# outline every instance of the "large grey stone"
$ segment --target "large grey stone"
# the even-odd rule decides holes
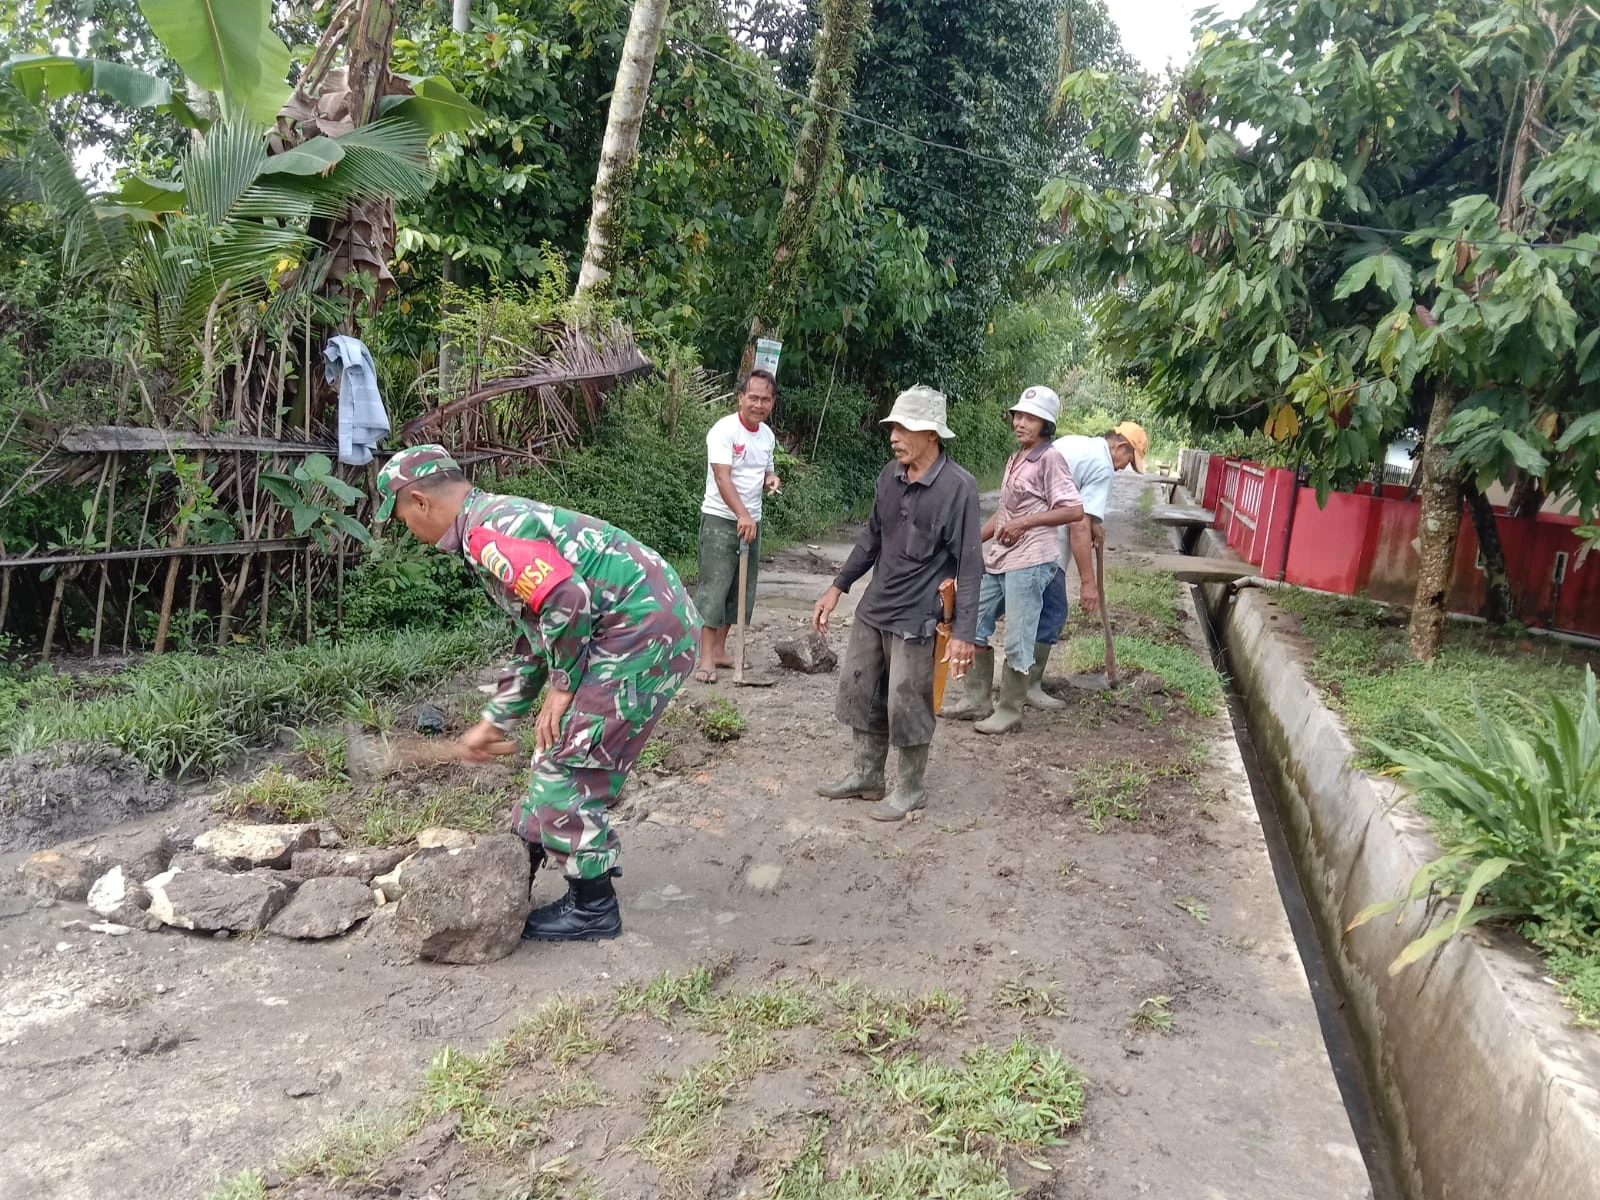
[[[294,855],[290,873],[303,880],[337,876],[343,876],[369,883],[376,877],[391,871],[408,855],[405,850],[382,847],[357,847],[349,849],[312,848],[300,851]]]
[[[473,846],[422,850],[403,863],[405,889],[397,909],[396,926],[403,943],[419,958],[451,963],[481,963],[504,957],[517,947],[529,906],[529,861],[525,842],[514,834],[479,837]]]
[[[169,871],[147,881],[145,885],[150,895],[150,913],[166,925],[190,930],[249,932],[261,930],[283,906],[291,892],[288,883],[265,872],[235,874],[212,871]]]
[[[195,839],[194,849],[203,854],[213,855],[241,868],[256,867],[284,868],[289,865],[296,851],[320,845],[320,830],[316,824],[226,824],[201,834]]]
[[[826,673],[834,671],[838,665],[838,657],[821,633],[811,632],[803,637],[779,642],[775,648],[780,661],[785,667],[808,674]]]
[[[76,840],[57,848],[63,852],[79,858],[87,863],[96,879],[115,868],[122,868],[130,881],[140,881],[150,878],[167,869],[174,849],[167,834],[162,829],[136,829],[115,831]]]
[[[300,886],[293,898],[268,924],[268,931],[284,937],[310,939],[333,937],[343,933],[372,913],[377,904],[372,889],[358,879],[346,876],[328,876],[308,880]]]

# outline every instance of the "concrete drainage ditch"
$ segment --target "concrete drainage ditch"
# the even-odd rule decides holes
[[[1400,894],[1435,850],[1424,820],[1404,805],[1392,810],[1396,786],[1355,768],[1355,752],[1336,716],[1323,705],[1287,639],[1278,635],[1276,606],[1262,590],[1202,584],[1194,590],[1222,649],[1239,704],[1236,724],[1255,745],[1259,784],[1273,794],[1261,813],[1269,842],[1280,836],[1273,863],[1317,1003],[1331,1059],[1372,1176],[1374,1200],[1580,1200],[1600,1195],[1600,1036],[1570,1027],[1534,953],[1515,936],[1479,930],[1448,943],[1426,961],[1392,977],[1387,966],[1434,918],[1420,905],[1408,906],[1399,921],[1379,920],[1345,935],[1348,921],[1366,904]],[[1201,555],[1232,555],[1209,531],[1198,545]]]

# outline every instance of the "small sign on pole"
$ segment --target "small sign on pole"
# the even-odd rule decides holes
[[[756,342],[756,350],[753,365],[755,369],[767,371],[776,378],[778,370],[781,352],[781,341],[764,338],[758,338]]]

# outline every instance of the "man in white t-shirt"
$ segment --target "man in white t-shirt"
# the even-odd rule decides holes
[[[703,620],[700,662],[694,676],[702,683],[716,682],[716,669],[734,666],[726,646],[730,627],[736,622],[739,559],[741,552],[748,556],[747,587],[744,620],[747,625],[753,612],[758,568],[763,496],[779,491],[780,481],[775,469],[776,437],[766,422],[776,400],[776,382],[772,373],[758,368],[749,372],[739,384],[736,411],[718,420],[707,434],[707,469],[698,546],[699,573],[695,601]]]

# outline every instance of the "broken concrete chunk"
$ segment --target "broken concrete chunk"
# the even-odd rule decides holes
[[[476,840],[474,835],[464,831],[442,827],[432,827],[421,831],[416,836],[417,846],[421,849],[440,847],[450,849],[471,847]]]
[[[193,930],[232,932],[253,932],[262,929],[283,906],[291,892],[287,882],[265,873],[232,874],[212,871],[168,871],[145,882],[150,898],[150,913],[166,925]]]
[[[304,850],[294,854],[290,873],[304,880],[334,876],[347,876],[368,884],[376,877],[391,871],[408,855],[405,850],[380,847],[358,847],[350,849],[331,849],[323,847]]]
[[[223,859],[240,868],[257,867],[283,868],[289,865],[296,851],[319,846],[321,830],[314,824],[226,824],[201,834],[195,840],[194,847],[196,851]]]
[[[127,871],[121,866],[116,866],[101,876],[89,890],[87,900],[92,911],[109,920],[132,925],[142,925],[142,920],[134,919],[134,914],[142,915],[150,906],[149,894],[142,884],[129,879]]]
[[[396,927],[406,947],[419,958],[443,962],[468,964],[492,961],[510,954],[518,945],[529,906],[529,874],[527,846],[516,834],[485,836],[470,847],[422,852],[403,863],[404,889],[396,911]]]
[[[827,673],[835,670],[838,665],[837,655],[830,647],[824,635],[814,632],[803,637],[779,642],[775,648],[781,663],[787,668],[809,674]]]
[[[311,879],[302,884],[293,898],[268,924],[268,931],[279,936],[306,939],[318,939],[340,935],[373,912],[376,904],[373,892],[360,880],[346,876],[331,876]]]

